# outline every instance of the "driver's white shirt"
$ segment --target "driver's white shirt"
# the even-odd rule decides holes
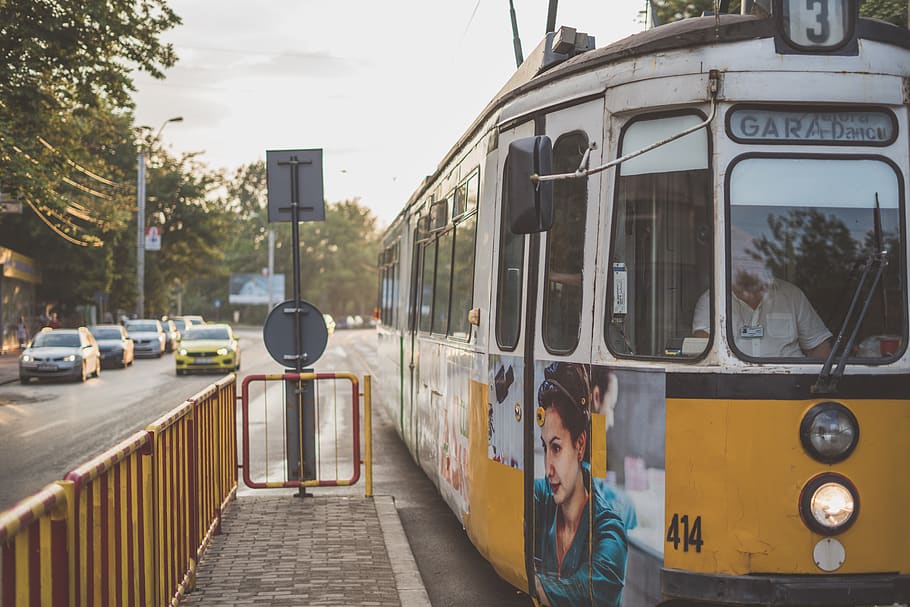
[[[803,357],[805,352],[812,350],[832,335],[802,291],[791,283],[778,279],[773,279],[761,302],[754,310],[745,302],[731,293],[731,316],[729,322],[736,346],[744,355],[754,357]],[[701,330],[710,333],[710,316],[709,294],[706,290],[696,303],[693,321],[693,331]],[[751,328],[747,333],[760,336],[744,336],[744,328]]]

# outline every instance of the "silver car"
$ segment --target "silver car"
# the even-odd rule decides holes
[[[89,375],[100,376],[101,368],[100,351],[96,341],[86,327],[80,327],[76,329],[42,329],[19,357],[19,378],[21,383],[26,384],[33,378],[65,378],[85,381]]]
[[[161,357],[165,351],[166,347],[167,339],[165,331],[160,321],[156,319],[133,319],[126,321],[125,326],[128,333],[134,344],[134,352],[136,357],[144,356],[155,357]]]
[[[104,324],[90,327],[90,331],[97,341],[101,354],[102,366],[114,366],[124,368],[134,363],[134,345],[125,328],[117,324]]]

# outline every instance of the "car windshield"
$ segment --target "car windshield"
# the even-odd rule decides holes
[[[157,332],[158,328],[157,324],[153,323],[140,323],[142,322],[135,323],[129,322],[131,323],[127,323],[126,328],[131,332]]]
[[[178,320],[173,321],[175,322],[176,327],[179,331],[183,331],[186,327],[186,322],[182,319]]]
[[[74,333],[69,333],[48,332],[44,333],[39,333],[35,338],[33,342],[33,347],[79,347],[80,341],[78,334]]]
[[[184,336],[184,340],[225,340],[230,339],[229,331],[225,328],[211,327],[190,328]]]
[[[116,328],[96,328],[91,331],[96,339],[107,340],[113,340],[120,339],[122,336],[120,330]]]

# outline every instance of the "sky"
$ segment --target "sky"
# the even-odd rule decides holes
[[[508,0],[257,0],[170,0],[169,4],[184,22],[163,37],[174,45],[180,59],[161,81],[136,72],[136,123],[158,129],[166,120],[180,115],[185,120],[168,124],[161,134],[163,144],[175,153],[202,152],[200,159],[212,169],[233,170],[265,157],[266,150],[322,148],[324,195],[329,203],[356,198],[374,212],[382,226],[391,222],[426,175],[433,174],[439,162],[514,72],[515,62]],[[595,36],[598,47],[641,31],[644,0],[561,0],[555,22]],[[525,57],[541,41],[546,25],[548,0],[514,0],[520,37]]]

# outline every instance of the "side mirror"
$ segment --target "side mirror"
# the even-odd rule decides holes
[[[510,144],[506,164],[506,185],[505,194],[509,212],[511,231],[516,234],[526,234],[549,231],[554,222],[553,199],[553,182],[535,182],[531,180],[531,175],[548,175],[552,173],[552,142],[546,135],[517,139]]]

